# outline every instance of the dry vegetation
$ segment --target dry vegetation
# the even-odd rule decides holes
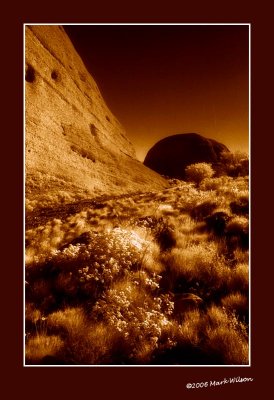
[[[131,364],[174,365],[235,365],[248,364],[249,285],[248,228],[248,176],[233,177],[225,175],[212,178],[209,173],[193,182],[170,180],[170,188],[160,192],[138,194],[125,198],[113,198],[84,209],[80,212],[65,218],[53,218],[44,223],[26,230],[26,287],[25,291],[26,305],[26,364],[112,365]]]

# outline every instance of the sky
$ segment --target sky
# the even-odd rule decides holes
[[[231,150],[248,152],[249,138],[249,25],[65,25],[65,29],[80,56],[96,82],[105,101],[112,112],[126,129],[127,136],[135,147],[137,158],[142,162],[150,148],[160,139],[174,134],[194,132],[221,142]]]

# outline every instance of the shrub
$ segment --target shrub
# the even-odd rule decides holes
[[[166,224],[161,224],[163,225],[159,225],[155,235],[156,240],[160,246],[161,250],[166,251],[164,250],[168,250],[172,248],[176,245],[176,241],[174,231],[170,226]]]
[[[147,216],[146,217],[138,218],[135,222],[136,225],[142,227],[147,228],[153,235],[156,241],[159,245],[161,250],[165,251],[170,249],[175,246],[176,240],[174,230],[174,226],[170,225],[163,217]]]
[[[239,234],[243,232],[247,233],[248,231],[249,223],[247,218],[242,216],[235,216],[234,218],[230,219],[230,220],[227,225],[227,232],[231,233],[232,234]]]
[[[203,220],[204,218],[209,216],[217,207],[217,203],[214,201],[206,201],[199,204],[190,211],[190,214],[193,219],[199,220]]]
[[[74,327],[73,334],[69,334],[66,338],[66,346],[63,347],[61,355],[64,364],[77,365],[94,365],[111,364],[128,363],[128,356],[129,352],[127,343],[124,341],[120,332],[113,330],[110,326],[105,323],[100,322],[98,323],[90,323],[85,329]]]
[[[213,176],[214,172],[210,164],[204,163],[195,163],[197,164],[192,164],[186,167],[185,171],[186,177],[188,181],[193,182],[197,184],[197,186],[206,178],[210,178]]]
[[[92,324],[87,328],[85,332],[81,331],[77,332],[74,336],[68,336],[66,349],[64,349],[63,356],[67,364],[88,365],[100,365],[123,364],[129,364],[129,358],[130,350],[127,342],[123,338],[120,332],[114,330],[106,323],[99,322],[99,323]]]
[[[233,312],[242,319],[246,321],[247,323],[248,317],[248,300],[247,296],[239,292],[233,292],[228,295],[224,297],[221,299],[221,303],[229,312],[233,313]]]
[[[227,239],[229,246],[233,249],[240,247],[244,249],[248,249],[249,245],[249,223],[248,219],[242,216],[236,216],[230,220],[227,225],[226,229],[226,233]]]
[[[241,196],[236,200],[231,202],[230,205],[231,212],[239,215],[247,215],[249,212],[249,200],[248,196]]]
[[[46,357],[52,356],[50,357],[56,356],[61,349],[63,345],[62,339],[58,336],[49,336],[45,334],[38,334],[34,337],[32,337],[27,341],[25,350],[26,356],[26,363],[43,363],[43,359]]]
[[[204,312],[195,309],[185,313],[182,323],[176,329],[172,325],[171,330],[176,334],[172,339],[172,347],[165,347],[160,354],[157,348],[156,359],[158,363],[187,364],[205,364],[209,365],[216,364],[235,364],[240,365],[248,363],[248,343],[247,338],[246,325],[238,320],[235,314],[227,312],[220,307],[212,306]]]
[[[206,346],[209,352],[213,353],[215,352],[220,354],[224,364],[248,364],[248,346],[246,326],[238,320],[235,314],[227,312],[219,307],[213,306],[208,310],[207,317],[208,322],[207,324],[206,331],[207,341]]]
[[[231,271],[226,265],[222,256],[219,256],[217,252],[217,243],[213,242],[205,242],[194,245],[193,243],[183,249],[173,248],[170,254],[163,254],[163,263],[166,267],[166,271],[160,284],[164,286],[168,289],[174,291],[189,290],[195,286],[197,294],[203,298],[210,296],[228,284]]]
[[[85,315],[82,308],[78,307],[73,308],[65,308],[67,309],[57,311],[48,315],[46,319],[47,323],[47,329],[55,331],[64,332],[67,334],[72,335],[78,334],[80,332],[84,333],[87,330],[88,326]]]
[[[231,271],[228,286],[230,292],[240,292],[246,295],[247,296],[248,295],[249,281],[249,267],[248,263],[238,263]]]
[[[221,159],[219,169],[219,174],[223,175],[227,175],[233,177],[247,176],[249,173],[249,161],[248,154],[247,154],[243,152],[237,151],[235,152],[223,152],[221,156]]]
[[[112,330],[120,332],[130,349],[130,358],[132,363],[147,362],[150,358],[152,352],[157,348],[158,342],[163,332],[170,323],[166,316],[171,315],[173,308],[173,304],[169,299],[168,295],[160,297],[152,297],[148,292],[155,292],[158,286],[157,277],[144,277],[146,287],[142,286],[137,278],[132,282],[124,280],[113,286],[95,305],[92,311],[92,316],[96,322],[103,321],[110,326]]]
[[[205,219],[206,225],[208,229],[214,232],[217,236],[222,236],[225,232],[226,226],[230,218],[229,218],[228,214],[222,211],[218,211],[220,212],[216,212]]]

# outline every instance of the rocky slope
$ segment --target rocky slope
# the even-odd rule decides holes
[[[82,199],[95,197],[104,194],[118,194],[143,190],[157,190],[166,186],[166,181],[155,172],[147,168],[135,158],[134,148],[127,138],[123,128],[108,108],[104,101],[94,80],[85,67],[62,26],[40,26],[28,25],[25,32],[25,140],[26,204],[29,209],[62,202],[71,202]]]
[[[163,175],[170,177],[181,179],[185,179],[185,168],[189,165],[194,163],[203,162],[211,163],[214,166],[220,159],[221,153],[229,151],[226,146],[212,139],[208,139],[196,133],[186,133],[169,136],[163,139],[158,142],[150,149],[145,158],[144,163],[145,165]]]

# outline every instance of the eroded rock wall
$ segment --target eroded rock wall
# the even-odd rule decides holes
[[[117,194],[137,191],[156,190],[166,186],[165,180],[136,160],[134,148],[126,136],[124,129],[106,105],[94,80],[87,70],[64,30],[62,26],[50,26],[28,25],[25,32],[25,62],[26,66],[25,85],[25,159],[26,181],[26,197],[33,207],[54,203],[75,201],[79,199],[94,197],[103,194]]]

